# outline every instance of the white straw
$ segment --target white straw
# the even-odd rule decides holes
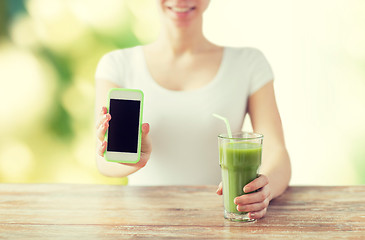
[[[227,135],[228,133],[229,138],[232,138],[232,134],[230,126],[228,119],[224,117],[214,113],[212,115],[215,117],[220,119],[224,121],[226,125],[227,131]]]

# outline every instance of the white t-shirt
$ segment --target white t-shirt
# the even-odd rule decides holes
[[[144,168],[129,176],[129,184],[134,185],[191,185],[218,184],[221,180],[218,151],[218,143],[217,136],[221,133],[226,133],[226,128],[222,121],[212,116],[213,112],[228,118],[231,126],[232,132],[241,131],[246,110],[248,97],[274,78],[270,66],[262,53],[255,48],[225,48],[221,64],[215,77],[210,83],[198,89],[186,91],[175,91],[164,88],[155,81],[149,73],[141,46],[131,48],[109,52],[100,60],[95,75],[96,79],[100,79],[112,81],[122,87],[140,89],[144,92],[144,108],[143,121],[150,124],[150,135],[152,143],[152,152],[150,160]]]

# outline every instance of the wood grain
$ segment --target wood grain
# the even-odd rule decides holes
[[[317,187],[289,187],[283,195],[271,202],[266,217],[253,223],[243,223],[231,222],[223,218],[223,209],[222,198],[215,194],[216,186],[181,186],[141,187],[106,185],[41,184],[0,184],[0,239],[77,239],[142,239],[146,238],[159,239],[163,238],[212,239],[236,239],[257,237],[264,239],[283,239],[287,238],[310,239],[365,239],[365,186]]]

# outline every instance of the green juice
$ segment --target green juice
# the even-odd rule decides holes
[[[246,212],[240,212],[237,210],[237,206],[234,202],[235,198],[244,194],[243,187],[257,177],[258,169],[261,163],[262,145],[257,143],[239,142],[226,142],[220,145],[220,164],[222,173],[223,191],[224,206],[226,213],[247,214]]]

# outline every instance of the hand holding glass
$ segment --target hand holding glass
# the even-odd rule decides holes
[[[219,146],[219,159],[221,168],[223,189],[224,209],[224,217],[233,221],[255,221],[249,218],[247,212],[241,212],[237,210],[237,206],[234,202],[235,198],[244,194],[243,188],[247,184],[257,178],[258,170],[261,164],[262,147],[263,139],[263,135],[256,133],[241,132],[235,133],[230,137],[226,134],[222,134],[218,136]]]

